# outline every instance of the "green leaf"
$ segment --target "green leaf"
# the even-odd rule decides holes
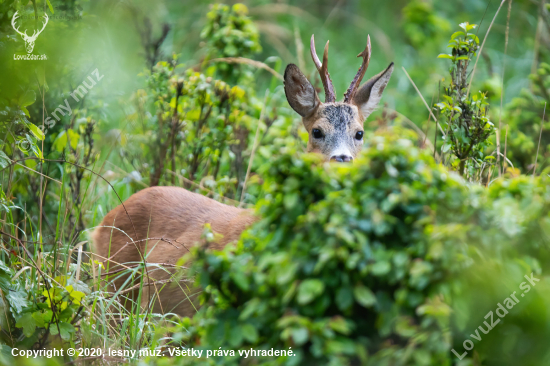
[[[347,335],[350,333],[351,329],[348,323],[342,316],[335,316],[330,320],[329,325],[332,329],[342,334]]]
[[[54,14],[54,9],[50,1],[51,0],[46,0],[48,6],[52,14]]]
[[[449,54],[439,54],[437,58],[453,59],[454,59],[454,56],[453,56]]]
[[[248,290],[249,286],[249,277],[245,275],[242,271],[236,270],[231,270],[229,274],[231,279],[233,280],[238,287],[245,291]]]
[[[36,95],[34,91],[33,90],[29,90],[19,98],[19,106],[21,107],[25,107],[34,103],[36,99]]]
[[[353,294],[351,288],[347,286],[343,286],[338,289],[336,293],[336,297],[335,300],[338,307],[341,311],[345,311],[349,309],[353,303]]]
[[[230,329],[229,334],[229,344],[230,346],[235,348],[241,345],[243,339],[242,328],[243,327],[238,326],[234,326]]]
[[[63,152],[63,151],[67,144],[67,135],[66,131],[61,131],[55,140],[53,144],[54,145],[54,149],[59,152]]]
[[[251,324],[247,323],[242,326],[242,334],[244,339],[253,344],[257,342],[258,338],[258,333],[256,328]]]
[[[298,303],[303,305],[309,303],[324,291],[324,284],[321,280],[317,279],[308,279],[299,284],[297,298]]]
[[[385,275],[390,272],[391,268],[391,266],[389,262],[385,261],[379,261],[372,265],[371,270],[372,273],[377,276],[381,276]]]
[[[66,287],[67,292],[68,292],[70,297],[74,299],[74,302],[80,305],[81,304],[81,300],[85,297],[85,293],[75,290],[74,289],[72,285],[70,285]]]
[[[31,123],[27,123],[26,125],[34,136],[40,140],[44,140],[45,136],[42,130],[35,125]]]
[[[37,326],[40,327],[44,328],[45,326],[44,313],[40,311],[35,311],[37,312],[32,313],[32,316],[35,321]]]
[[[75,331],[74,327],[71,324],[61,321],[60,322],[56,324],[54,323],[50,325],[50,331],[52,335],[57,335],[59,330],[62,339],[65,340],[70,340],[71,338],[71,333],[74,333]]]
[[[12,357],[12,348],[7,345],[3,344],[0,344],[0,364],[11,365],[16,364],[14,357],[13,355]]]
[[[80,135],[78,133],[71,129],[68,129],[68,131],[70,146],[74,149],[76,149],[79,139]]]
[[[460,36],[464,36],[465,34],[465,33],[461,31],[458,31],[456,32],[451,35],[451,39],[453,39],[453,41],[456,37]]]
[[[28,313],[25,313],[17,320],[16,325],[17,328],[23,328],[23,332],[26,337],[30,337],[33,335],[36,328],[36,321],[33,317],[32,314],[27,312]]]
[[[451,144],[449,143],[447,143],[443,145],[442,148],[442,153],[445,153],[449,151],[451,147]]]
[[[370,307],[374,305],[376,301],[376,298],[370,289],[362,285],[357,285],[354,289],[354,296],[357,302],[363,306],[366,307]]]
[[[291,333],[292,333],[292,337],[294,341],[294,343],[298,346],[303,345],[309,338],[309,333],[307,328],[301,327],[302,328],[293,329]]]
[[[28,306],[27,294],[24,288],[18,284],[12,285],[8,291],[5,291],[5,295],[10,305],[10,309],[16,314],[21,313],[24,308]]]
[[[9,165],[11,161],[7,155],[2,151],[0,149],[0,167],[4,169],[5,168]]]

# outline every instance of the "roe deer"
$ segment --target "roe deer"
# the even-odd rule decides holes
[[[93,246],[98,257],[115,277],[114,286],[117,291],[124,285],[128,275],[121,276],[121,269],[131,267],[145,260],[148,269],[141,301],[141,306],[156,313],[173,312],[180,315],[191,316],[196,308],[196,292],[189,283],[182,282],[169,286],[165,284],[171,281],[177,260],[188,252],[188,248],[200,241],[204,224],[209,223],[213,231],[224,235],[211,247],[221,250],[227,243],[237,240],[242,232],[256,220],[252,211],[229,206],[182,188],[157,186],[145,189],[131,196],[124,205],[120,205],[108,213],[93,235]],[[284,78],[284,88],[289,105],[301,116],[309,136],[307,151],[321,153],[328,161],[349,162],[360,152],[363,141],[363,122],[377,106],[393,70],[393,63],[358,89],[369,63],[371,51],[370,36],[364,51],[357,56],[363,58],[362,64],[344,96],[344,102],[336,102],[334,89],[327,69],[328,53],[328,41],[325,46],[322,64],[317,57],[312,36],[310,45],[311,55],[321,78],[325,93],[325,102],[321,103],[315,90],[296,65],[290,64],[286,67]],[[125,284],[125,288],[139,287],[139,280]],[[136,290],[130,290],[130,300],[138,300]]]

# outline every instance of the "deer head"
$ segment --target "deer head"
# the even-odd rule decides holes
[[[314,36],[312,35],[310,44],[311,56],[318,71],[325,91],[325,103],[321,102],[314,88],[297,66],[291,63],[287,66],[284,77],[285,93],[290,106],[301,116],[304,125],[309,134],[307,151],[321,153],[326,159],[341,162],[348,162],[357,156],[363,146],[363,123],[376,107],[393,71],[393,62],[384,70],[366,82],[363,86],[359,87],[369,65],[371,50],[370,36],[367,37],[366,49],[357,56],[363,59],[361,66],[344,96],[344,102],[336,102],[334,88],[327,68],[328,64],[328,40],[325,46],[322,64],[317,55],[314,43]]]
[[[32,36],[28,36],[25,29],[25,32],[20,32],[18,26],[17,28],[15,23],[18,16],[18,11],[15,11],[17,12],[13,15],[11,24],[15,31],[21,35],[25,43],[25,46],[28,53],[31,53],[33,50],[35,41],[38,36],[44,29],[47,24],[49,19],[46,13],[44,16],[45,20],[45,21],[41,30],[37,32],[36,29],[33,33]]]

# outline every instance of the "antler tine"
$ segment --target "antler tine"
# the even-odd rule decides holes
[[[41,30],[37,32],[37,30],[34,31],[32,36],[30,37],[32,38],[37,37],[45,28],[48,22],[49,18],[47,14],[44,15],[45,21]]]
[[[353,97],[363,78],[369,65],[371,53],[371,47],[370,34],[367,38],[367,44],[365,50],[356,57],[362,57],[363,61],[356,75],[352,81],[347,91],[344,95],[344,102],[349,103],[352,101]]]
[[[312,58],[316,67],[319,72],[322,66],[322,65],[316,53],[314,41],[314,36],[313,33],[310,42],[310,50]]]
[[[18,11],[16,11],[12,18],[12,23],[11,21],[12,26],[16,32],[23,36],[24,34],[26,37],[26,31],[23,33],[19,31],[19,27],[16,27],[15,21],[19,16],[18,15]]]
[[[328,52],[329,42],[326,43],[323,56],[323,61],[322,65],[317,55],[315,48],[314,39],[314,35],[312,35],[310,43],[310,50],[312,58],[321,78],[325,92],[325,103],[335,102],[336,98],[334,88],[328,70]]]

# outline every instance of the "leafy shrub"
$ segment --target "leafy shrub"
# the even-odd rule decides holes
[[[455,158],[450,164],[462,175],[475,180],[481,180],[483,172],[495,158],[487,153],[487,146],[491,144],[489,138],[494,135],[496,130],[493,123],[489,119],[488,114],[489,106],[486,95],[481,92],[472,96],[468,95],[470,88],[469,72],[468,68],[472,59],[476,55],[479,48],[479,39],[476,34],[469,32],[478,27],[474,24],[460,23],[462,30],[454,33],[449,42],[451,54],[439,54],[439,58],[451,59],[452,63],[449,72],[451,76],[450,86],[444,87],[443,100],[437,104],[442,116],[441,120],[444,133],[443,137],[442,154],[451,151]]]
[[[229,175],[234,159],[226,155],[240,125],[244,125],[247,121],[245,113],[245,91],[237,86],[232,87],[224,82],[194,71],[188,70],[183,77],[176,74],[177,63],[175,59],[172,63],[162,62],[155,66],[152,72],[146,71],[148,89],[137,92],[134,98],[138,111],[150,113],[150,118],[142,117],[142,127],[138,136],[133,138],[140,143],[135,152],[137,158],[142,156],[138,153],[152,154],[157,158],[153,166],[143,167],[149,171],[151,185],[157,185],[163,180],[175,183],[175,175],[165,177],[165,171],[170,168],[174,174],[181,173],[193,181],[210,175],[215,182],[221,176]],[[229,164],[222,164],[222,159],[229,160]]]
[[[457,175],[434,163],[431,157],[411,146],[410,142],[391,135],[378,135],[367,142],[367,149],[353,166],[329,165],[310,155],[297,155],[293,149],[262,169],[264,199],[258,201],[257,210],[262,220],[243,235],[239,243],[220,252],[209,252],[206,245],[195,249],[193,268],[205,305],[195,317],[174,331],[187,342],[185,346],[208,350],[235,350],[235,356],[194,359],[174,359],[169,363],[235,365],[243,359],[237,351],[280,349],[293,351],[293,356],[247,358],[252,364],[413,365],[470,365],[477,357],[489,365],[512,364],[521,360],[531,360],[534,365],[549,354],[536,345],[535,338],[549,332],[535,329],[537,317],[545,318],[544,309],[550,302],[544,282],[494,331],[485,336],[460,360],[451,352],[464,353],[463,342],[487,319],[483,317],[523,282],[525,274],[539,276],[549,263],[548,240],[544,234],[549,226],[550,194],[545,182],[525,177],[494,183],[490,189],[466,185]],[[518,337],[508,341],[508,350],[504,356],[498,347],[508,332]],[[531,351],[526,359],[524,347]]]
[[[450,308],[437,295],[438,286],[457,263],[450,259],[458,247],[443,256],[434,255],[428,241],[426,229],[445,208],[459,207],[467,191],[458,179],[435,164],[432,158],[412,147],[410,141],[380,136],[374,138],[360,160],[352,166],[325,165],[315,155],[294,156],[293,150],[263,169],[265,198],[258,202],[257,209],[263,220],[246,234],[236,248],[213,254],[197,249],[194,267],[198,283],[205,289],[204,300],[212,302],[196,320],[196,337],[210,349],[270,349],[292,349],[297,356],[280,358],[274,363],[295,364],[346,364],[353,360],[375,364],[417,361],[421,364],[442,364],[446,360],[451,341],[448,325]],[[228,357],[215,362],[230,364]]]
[[[213,4],[210,11],[207,15],[207,23],[201,33],[201,38],[205,39],[207,56],[206,60],[217,57],[241,57],[248,58],[261,51],[261,47],[259,41],[259,34],[252,20],[247,15],[249,10],[244,4],[238,3],[231,6],[220,4]],[[218,66],[219,74],[223,80],[232,83],[236,83],[241,76],[241,68],[237,65],[232,65],[227,63],[223,63]]]
[[[61,346],[65,342],[74,340],[75,325],[86,313],[84,301],[85,296],[91,294],[88,286],[74,277],[74,264],[73,272],[68,275],[47,279],[42,270],[27,266],[20,269],[18,265],[8,268],[4,261],[0,259],[0,306],[3,316],[0,324],[4,331],[0,333],[2,343],[10,346],[29,349],[36,345],[40,348],[54,344]],[[42,278],[45,282],[33,280],[35,276]],[[46,253],[44,259],[51,255],[55,255],[55,253]],[[28,261],[28,257],[22,257]]]

